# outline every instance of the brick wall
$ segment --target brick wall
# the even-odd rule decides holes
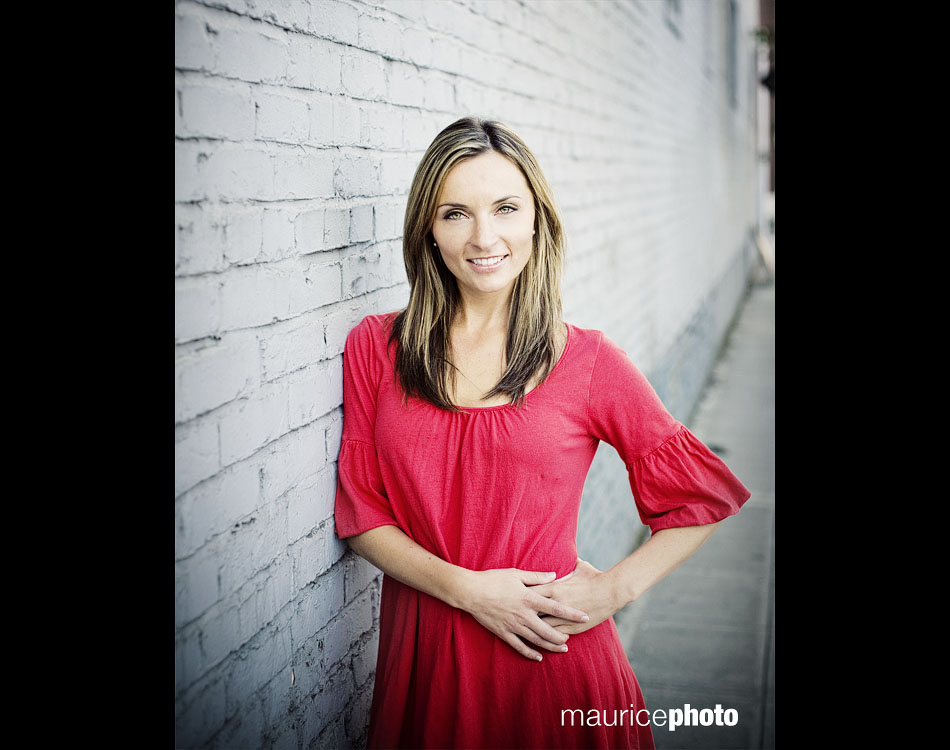
[[[744,288],[748,267],[747,230],[756,223],[753,47],[747,31],[756,23],[754,2],[740,2],[735,104],[730,103],[727,2],[690,3],[485,0],[301,0],[176,2],[176,264],[175,689],[177,747],[348,747],[364,743],[377,643],[379,574],[334,537],[332,516],[336,461],[342,424],[341,355],[346,334],[364,315],[401,308],[408,296],[399,238],[408,185],[421,153],[440,129],[466,113],[509,122],[535,151],[560,201],[570,241],[564,288],[566,319],[603,330],[622,345],[652,380],[676,416],[686,418]],[[610,447],[599,450],[585,493],[578,541],[583,556],[607,568],[632,549],[640,530],[622,466]]]

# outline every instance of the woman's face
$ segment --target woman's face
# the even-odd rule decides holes
[[[445,264],[458,281],[460,292],[465,296],[508,294],[532,253],[535,212],[533,195],[525,178],[518,167],[506,157],[496,151],[488,151],[458,164],[448,173],[437,201],[436,216],[432,226],[432,233]]]

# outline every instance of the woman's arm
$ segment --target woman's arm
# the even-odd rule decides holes
[[[663,529],[657,532],[630,555],[607,571],[600,571],[580,559],[575,572],[560,581],[533,587],[535,592],[565,604],[581,608],[590,615],[589,621],[582,624],[557,617],[543,617],[556,629],[567,634],[576,634],[596,626],[636,599],[685,561],[708,539],[718,526],[719,522],[713,524]]]
[[[551,581],[555,574],[507,569],[473,571],[447,562],[420,546],[395,525],[384,525],[348,538],[348,543],[353,550],[385,573],[405,584],[469,613],[481,624],[527,658],[540,661],[542,655],[529,647],[524,640],[548,651],[565,652],[568,633],[560,631],[541,618],[542,614],[554,617],[560,622],[577,624],[586,621],[587,614],[573,606],[558,602],[539,593],[536,585]]]

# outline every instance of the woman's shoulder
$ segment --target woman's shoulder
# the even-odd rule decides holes
[[[585,360],[591,365],[606,366],[611,366],[619,361],[628,364],[632,364],[629,354],[614,340],[602,330],[590,328],[584,328],[568,323],[570,346],[574,357]]]
[[[365,315],[350,331],[346,340],[346,348],[373,349],[386,348],[392,330],[393,322],[398,315],[398,311]]]
[[[600,330],[580,327],[571,323],[565,321],[568,334],[568,342],[571,349],[575,354],[580,353],[596,356],[597,353],[602,343],[606,338],[605,334]]]
[[[376,336],[383,336],[388,337],[391,332],[393,323],[400,312],[398,311],[384,313],[370,314],[363,317],[351,331],[351,336],[355,333],[364,335],[369,334]]]

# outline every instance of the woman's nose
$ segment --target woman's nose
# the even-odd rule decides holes
[[[473,223],[472,234],[470,238],[470,243],[476,248],[480,250],[489,250],[496,244],[498,237],[491,220],[486,218],[476,219]]]

